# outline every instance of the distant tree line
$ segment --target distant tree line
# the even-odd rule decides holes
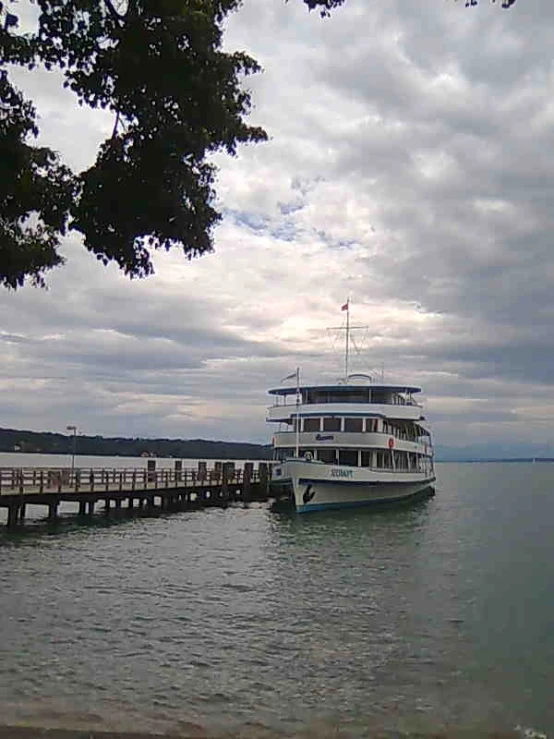
[[[271,447],[257,444],[196,439],[161,439],[88,436],[79,435],[76,440],[76,454],[94,456],[98,455],[139,457],[144,456],[201,459],[269,459],[271,455]],[[7,429],[0,429],[0,452],[7,452],[62,454],[71,454],[74,436],[55,433]]]

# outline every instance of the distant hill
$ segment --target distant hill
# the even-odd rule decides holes
[[[78,435],[77,440],[77,453],[81,455],[136,457],[144,456],[198,459],[241,459],[264,460],[270,459],[272,455],[271,445],[198,439],[136,438],[92,436]],[[437,462],[502,461],[553,461],[554,449],[547,444],[540,447],[523,444],[516,446],[482,444],[455,448],[435,445],[435,458]],[[0,429],[0,452],[20,452],[54,454],[68,454],[72,452],[73,436],[65,434],[9,429]]]
[[[77,453],[81,455],[127,456],[134,457],[144,456],[201,459],[271,459],[271,446],[237,442],[215,441],[199,439],[171,439],[163,438],[157,439],[90,436],[79,435],[76,442]],[[0,452],[10,452],[66,454],[72,452],[73,436],[55,433],[8,429],[0,429]]]

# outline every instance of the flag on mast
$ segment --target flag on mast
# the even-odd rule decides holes
[[[341,311],[349,310],[349,299],[343,306],[342,304]]]
[[[298,371],[295,371],[295,372],[283,378],[282,378],[280,382],[282,382],[286,381],[290,379],[297,378]]]

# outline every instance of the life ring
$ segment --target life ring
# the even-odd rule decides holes
[[[388,446],[391,451],[394,447],[394,438],[392,437],[390,437],[388,441]]]

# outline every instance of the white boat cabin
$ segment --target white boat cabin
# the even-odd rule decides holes
[[[394,471],[425,471],[432,467],[432,449],[430,433],[422,413],[422,406],[414,400],[413,395],[421,391],[419,387],[394,384],[364,382],[365,376],[351,376],[346,383],[330,385],[304,385],[300,387],[281,387],[269,390],[276,403],[268,409],[268,421],[279,424],[273,440],[275,459],[280,460],[296,456],[322,463],[364,467]]]

